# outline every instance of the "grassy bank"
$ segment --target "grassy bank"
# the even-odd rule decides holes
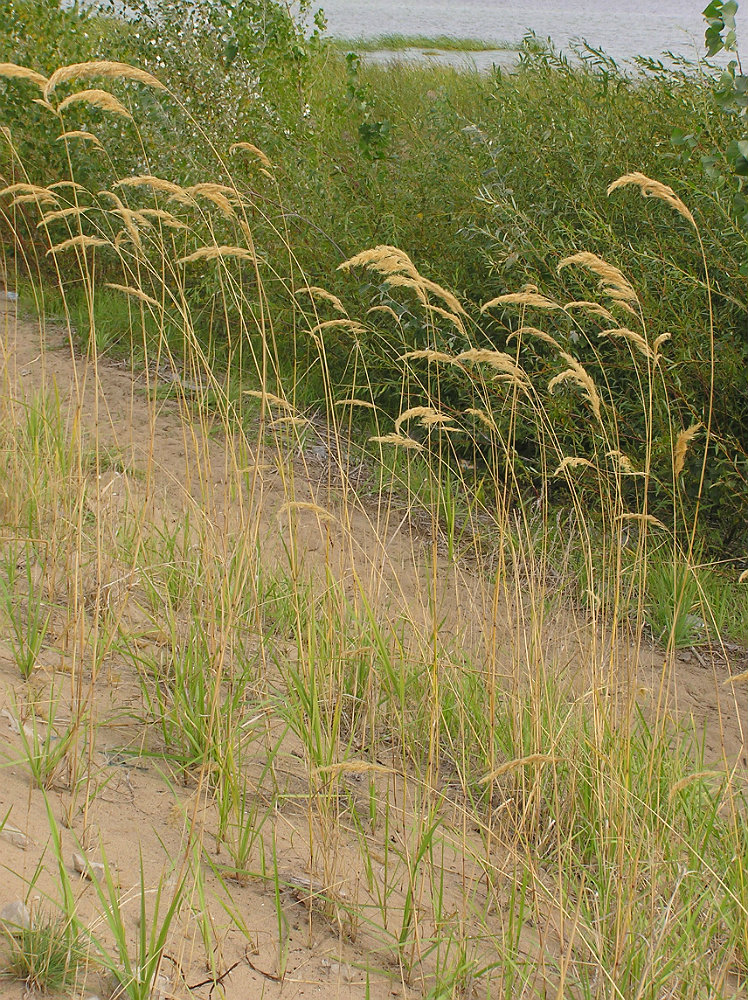
[[[2,850],[26,846],[28,863],[2,855],[13,893],[29,908],[4,926],[5,967],[35,985],[108,990],[139,1000],[167,991],[273,996],[312,984],[359,997],[636,997],[744,995],[748,967],[742,652],[725,639],[746,633],[745,586],[733,561],[720,577],[702,554],[703,539],[727,538],[741,506],[739,437],[742,231],[697,159],[728,134],[704,84],[679,71],[634,84],[603,61],[573,71],[552,53],[534,50],[511,79],[417,69],[369,70],[318,45],[297,63],[266,60],[261,73],[199,28],[172,48],[113,22],[95,21],[114,55],[139,63],[83,62],[81,37],[64,30],[3,71],[3,271],[31,317],[4,312],[0,466],[2,658],[8,788]],[[54,61],[56,47],[77,47],[66,69]]]
[[[504,50],[515,51],[518,47],[517,43],[474,38],[465,38],[448,35],[429,36],[425,35],[382,34],[372,37],[341,38],[335,37],[331,38],[331,42],[336,48],[346,51],[362,52],[382,50],[399,51],[412,48],[427,50],[436,50],[462,52],[479,52]]]
[[[68,63],[105,53],[153,70],[170,88],[168,111],[149,100],[140,126],[149,172],[188,185],[208,171],[220,182],[251,190],[261,208],[252,221],[270,264],[282,272],[290,240],[298,266],[312,284],[324,284],[359,316],[373,305],[390,305],[402,320],[395,336],[383,315],[370,314],[367,352],[376,403],[394,416],[402,382],[398,354],[425,343],[427,332],[415,310],[391,297],[380,282],[352,283],[335,268],[363,246],[381,243],[404,247],[425,273],[464,298],[480,345],[503,350],[515,323],[510,313],[480,316],[481,301],[529,283],[570,301],[591,291],[556,268],[570,249],[587,249],[624,268],[643,300],[654,336],[670,331],[673,361],[662,375],[682,426],[705,421],[710,374],[702,353],[712,295],[717,356],[708,485],[701,498],[701,529],[712,554],[723,555],[746,546],[746,391],[742,374],[748,350],[744,287],[745,234],[724,151],[732,139],[732,121],[715,104],[709,83],[688,67],[660,68],[644,79],[630,79],[601,54],[589,51],[575,68],[534,40],[525,47],[519,71],[509,76],[409,66],[385,69],[361,64],[314,40],[296,57],[277,43],[234,49],[215,37],[214,25],[187,19],[190,29],[180,41],[165,24],[142,20],[131,28],[98,17],[74,25],[74,14],[59,12],[44,29],[34,30],[33,12],[22,25],[8,55],[47,72],[62,54]],[[617,175],[639,170],[677,189],[697,213],[709,275],[687,225],[667,221],[631,196],[608,200],[604,190]],[[105,112],[86,109],[70,126],[95,123],[106,149],[106,158],[77,143],[75,161],[105,188],[114,175],[142,172],[143,156],[134,154],[133,133],[123,121],[113,127]],[[44,110],[37,109],[27,145],[19,150],[30,177],[43,184],[67,166],[64,146],[45,147]],[[202,302],[201,337],[220,357],[232,317],[214,308],[216,288],[203,279],[190,293]],[[297,374],[299,398],[314,407],[325,395],[312,355],[298,357],[295,341],[282,354]],[[348,344],[329,339],[327,363],[343,398],[354,385]],[[563,397],[555,401],[557,431],[570,451],[589,445]],[[540,477],[538,444],[530,426],[523,432],[520,451],[528,490]],[[640,462],[647,447],[645,426],[634,418],[622,426],[623,449]],[[16,84],[5,89],[8,121],[27,120],[30,95]],[[273,164],[272,180],[253,155],[228,151],[241,138],[260,146]],[[281,324],[293,323],[283,296],[271,282],[268,290]],[[653,510],[670,503],[667,482],[652,483]],[[437,346],[449,346],[456,333],[448,324],[435,332]],[[605,378],[626,378],[612,356],[605,359]],[[660,431],[667,422],[658,388],[653,401]],[[451,386],[450,405],[460,405],[460,389]],[[562,323],[561,339],[577,334]]]

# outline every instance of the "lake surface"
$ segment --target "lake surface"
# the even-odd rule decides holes
[[[328,21],[328,34],[334,37],[353,38],[390,34],[467,37],[519,44],[526,30],[531,29],[544,38],[550,36],[558,46],[566,47],[572,39],[583,38],[592,45],[603,49],[617,60],[625,60],[637,55],[656,57],[667,49],[694,59],[703,56],[705,26],[701,13],[708,0],[652,0],[648,3],[637,0],[534,0],[530,3],[518,3],[514,0],[361,0],[320,0]]]

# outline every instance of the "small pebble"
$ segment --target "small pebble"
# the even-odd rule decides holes
[[[0,922],[7,924],[11,930],[16,929],[29,929],[31,925],[31,919],[29,911],[25,904],[21,900],[17,900],[4,905],[0,911]]]
[[[104,865],[99,862],[94,862],[90,861],[81,854],[73,851],[72,860],[74,870],[83,875],[90,880],[102,881],[105,873]]]
[[[0,836],[15,846],[25,850],[32,842],[30,838],[19,829],[7,823],[6,823],[0,831]]]

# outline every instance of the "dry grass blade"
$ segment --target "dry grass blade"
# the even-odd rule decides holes
[[[135,81],[165,91],[165,86],[153,75],[128,64],[114,61],[102,60],[68,65],[59,68],[49,78],[44,89],[44,97],[48,98],[52,91],[61,83],[79,79],[95,77],[116,78]]]
[[[621,176],[610,184],[607,190],[608,197],[615,190],[626,186],[633,185],[638,187],[642,196],[663,200],[688,221],[696,228],[696,222],[691,212],[683,202],[675,193],[673,189],[666,185],[654,180],[639,172],[634,172]]]
[[[678,478],[682,472],[685,464],[685,460],[689,445],[698,433],[702,426],[701,422],[696,422],[686,429],[680,432],[677,438],[673,455],[673,470],[674,478]]]
[[[43,91],[48,82],[47,78],[41,74],[29,68],[12,63],[0,63],[0,76],[9,79],[22,79],[34,83]]]
[[[59,105],[57,111],[63,112],[75,104],[82,102],[125,117],[132,120],[132,115],[116,97],[107,91],[96,89],[89,89],[77,92],[64,99]]]

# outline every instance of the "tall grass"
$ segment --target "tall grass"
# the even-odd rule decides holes
[[[38,759],[64,748],[67,780],[58,782],[83,844],[97,845],[89,817],[98,793],[97,746],[111,719],[101,706],[108,671],[124,671],[139,690],[140,752],[159,758],[191,790],[179,856],[162,860],[170,873],[150,887],[141,856],[132,894],[121,889],[108,862],[95,894],[100,916],[84,920],[66,880],[55,816],[49,809],[61,906],[129,996],[150,996],[170,944],[184,958],[190,898],[216,898],[247,943],[243,966],[254,970],[252,930],[241,913],[262,892],[273,915],[274,967],[263,974],[278,983],[296,971],[292,939],[315,948],[320,927],[336,939],[338,979],[355,977],[370,996],[399,982],[408,995],[636,997],[740,995],[747,975],[743,774],[723,730],[711,735],[709,757],[679,707],[678,659],[683,616],[698,614],[720,645],[699,572],[692,498],[703,495],[711,422],[697,433],[668,402],[669,340],[650,331],[645,303],[624,269],[576,245],[557,263],[566,282],[596,289],[566,297],[533,285],[488,296],[477,314],[402,249],[381,244],[340,261],[336,296],[307,281],[288,228],[214,150],[222,181],[154,175],[144,139],[141,171],[89,187],[69,109],[92,105],[122,121],[138,144],[138,106],[172,99],[148,79],[119,64],[89,63],[39,79],[6,67],[5,75],[43,101],[50,143],[61,137],[70,172],[41,185],[6,134],[12,171],[1,193],[9,283],[22,271],[38,304],[41,396],[28,398],[12,364],[22,319],[5,312],[0,482],[6,570],[2,611],[17,636],[18,692],[46,683],[38,659],[51,646],[66,674],[67,742],[40,739],[34,699],[24,745],[42,786],[60,777]],[[392,325],[391,343],[401,342],[397,416],[380,407],[374,321]],[[126,302],[130,379],[113,381],[98,300]],[[621,179],[658,200],[655,206],[699,248],[697,222],[675,192],[637,173]],[[69,384],[55,388],[53,355],[42,312],[50,283],[62,317]],[[568,453],[556,418],[559,395],[583,428],[584,451]],[[370,316],[346,309],[345,290],[386,290]],[[311,373],[323,390],[320,410],[304,411],[299,386]],[[650,498],[656,482],[670,481],[668,516],[650,512]],[[645,431],[636,457],[624,447],[632,406]],[[361,446],[349,432],[356,408],[370,414],[370,438]],[[280,200],[283,186],[264,151],[252,145],[265,179]],[[505,325],[506,350],[485,346],[487,317]],[[350,361],[344,390],[333,375],[330,356],[344,351]],[[287,251],[284,270],[258,237],[264,231]],[[122,912],[133,898],[140,911],[134,944]],[[523,441],[537,442],[533,478],[523,469]],[[406,311],[420,322],[415,346],[401,332]],[[656,669],[644,669],[651,632],[660,642]],[[206,951],[216,945],[206,916],[197,935]],[[713,702],[726,709],[715,658]],[[215,323],[204,338],[205,287]],[[84,303],[85,331],[73,327]]]

